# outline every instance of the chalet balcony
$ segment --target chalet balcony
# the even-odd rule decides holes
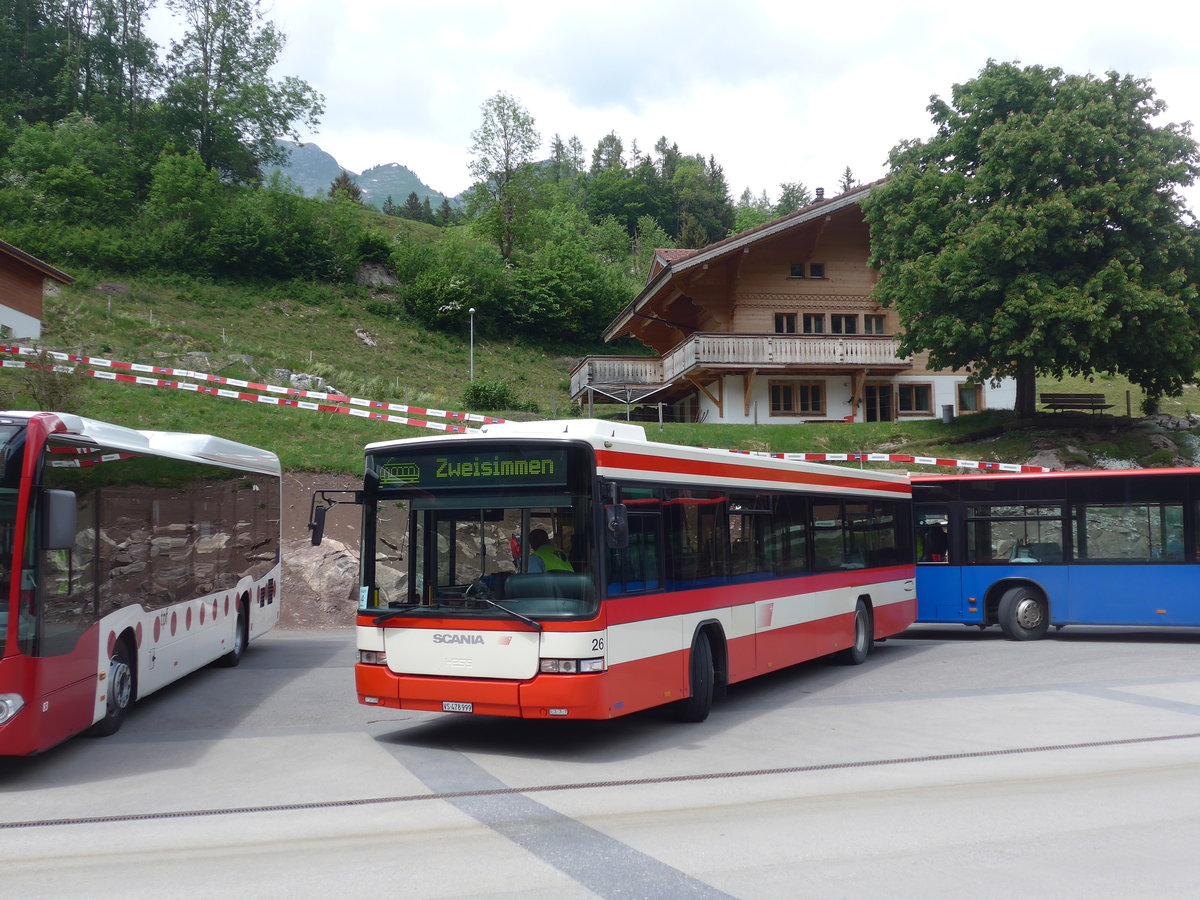
[[[898,339],[890,335],[822,335],[697,333],[687,338],[662,357],[588,356],[571,373],[571,397],[578,400],[591,387],[602,393],[628,396],[631,391],[644,396],[688,378],[713,378],[725,374],[739,374],[753,371],[764,374],[797,374],[868,372],[874,375],[892,375],[912,369],[911,360],[898,356]]]

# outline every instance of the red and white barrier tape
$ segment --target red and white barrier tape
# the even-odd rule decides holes
[[[1006,463],[917,456],[902,454],[860,453],[770,453],[758,451],[734,450],[730,452],[774,458],[814,462],[883,462],[944,467],[969,468],[989,472],[1024,473],[1039,473],[1053,471],[1045,467]]]
[[[288,398],[236,391],[184,382],[92,370],[82,370],[78,375],[117,382],[177,389],[212,396],[329,413],[337,413],[400,424],[462,434],[468,430],[464,425],[432,422],[330,404],[323,404]],[[0,363],[1,368],[42,368],[36,363],[4,359]],[[68,366],[53,366],[56,371],[69,372],[74,371]]]
[[[166,375],[293,397],[329,401],[380,410],[487,424],[503,423],[505,419],[469,413],[418,407],[359,398],[339,394],[305,390],[252,382],[188,370],[114,361],[103,358],[88,357],[47,350],[45,354],[53,360],[155,375]],[[35,348],[1,345],[0,353],[21,356],[38,356],[44,351]],[[392,419],[387,416],[366,416],[370,418]],[[101,373],[94,377],[106,377]],[[301,404],[301,408],[312,408]],[[352,411],[352,415],[363,415]]]

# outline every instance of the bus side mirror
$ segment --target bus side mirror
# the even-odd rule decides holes
[[[329,510],[340,504],[348,504],[363,505],[363,491],[359,490],[325,489],[318,489],[312,495],[308,527],[311,533],[311,542],[313,546],[319,546],[322,542],[326,516]],[[353,499],[343,500],[337,499],[330,495],[347,495],[351,495]]]
[[[48,489],[44,493],[43,522],[43,550],[64,550],[73,548],[75,544],[77,507],[75,493],[67,490]]]
[[[622,504],[614,504],[606,507],[606,544],[609,549],[624,549],[628,547],[629,539],[628,519],[626,507]]]
[[[325,506],[314,506],[312,513],[312,521],[308,524],[311,531],[311,545],[318,546],[322,543],[326,514],[329,508]]]

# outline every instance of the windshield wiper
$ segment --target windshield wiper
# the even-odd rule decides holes
[[[424,608],[419,604],[406,604],[405,606],[392,609],[375,617],[373,624],[378,626],[384,622],[396,617],[403,616]]]
[[[378,626],[389,620],[415,612],[431,615],[433,607],[420,604],[408,604],[403,607],[390,610],[380,614],[373,619],[373,624]],[[506,607],[491,598],[480,595],[476,595],[469,598],[474,601],[481,601],[527,624],[539,632],[543,631],[543,626],[535,620]]]
[[[474,595],[469,599],[476,600],[480,600],[497,609],[527,624],[539,632],[543,631],[542,624],[533,619],[506,607],[489,597],[481,595]]]

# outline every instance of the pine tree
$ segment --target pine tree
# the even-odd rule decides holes
[[[332,199],[343,199],[360,205],[362,201],[362,191],[349,173],[343,169],[330,185],[328,196]]]
[[[416,192],[412,191],[408,196],[403,207],[402,212],[402,217],[415,221],[423,221],[423,210],[420,198]]]

